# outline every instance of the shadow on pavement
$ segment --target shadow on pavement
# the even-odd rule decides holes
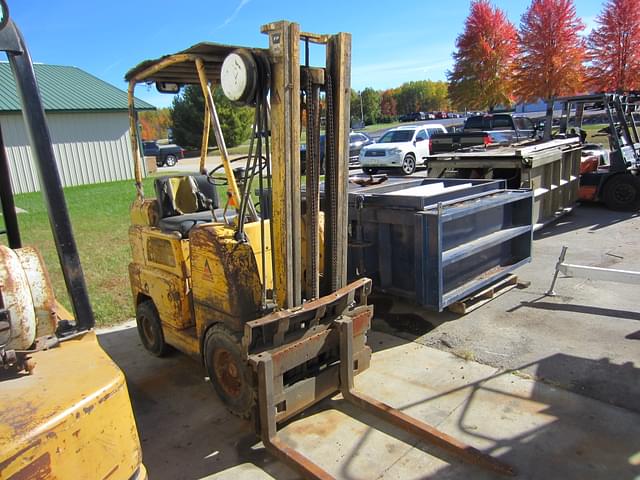
[[[253,448],[258,441],[249,423],[228,413],[205,378],[205,370],[196,361],[176,351],[165,358],[154,358],[145,351],[140,342],[135,327],[99,335],[100,344],[125,373],[140,436],[143,452],[143,461],[148,470],[150,479],[159,480],[198,479],[248,461],[258,466],[277,478],[295,478],[294,474],[261,448]]]
[[[552,237],[564,234],[568,232],[580,229],[587,229],[593,232],[630,219],[639,218],[640,214],[637,212],[620,212],[607,209],[604,205],[595,203],[581,203],[576,206],[572,212],[561,217],[550,225],[534,233],[534,240],[538,240]]]
[[[516,467],[527,478],[632,478],[640,472],[638,464],[631,461],[640,449],[640,432],[628,421],[630,413],[581,397],[567,397],[567,393],[541,382],[531,383],[531,391],[512,392],[512,371],[507,371],[412,402],[408,396],[400,407],[418,418],[420,413],[437,407],[429,407],[431,403],[446,402],[440,424],[456,419],[457,428],[464,434],[461,440],[486,446],[483,450]],[[259,445],[248,422],[240,420],[227,412],[204,377],[204,371],[198,363],[179,352],[162,359],[152,357],[141,347],[135,327],[101,334],[99,338],[102,346],[125,373],[141,438],[144,462],[152,479],[195,479],[221,471],[241,463],[250,462],[279,479],[298,478],[293,472],[278,462]],[[340,463],[340,478],[356,479],[365,478],[350,463],[360,448],[368,449],[367,436],[379,431],[417,448],[391,467],[389,478],[407,478],[406,473],[416,473],[414,462],[434,461],[431,456],[444,461],[437,473],[437,478],[497,478],[493,475],[463,463],[438,448],[420,443],[405,432],[382,422],[341,400],[327,400],[305,413],[303,417],[330,410],[338,410],[364,424],[367,431],[360,437],[355,437],[356,448],[333,451]],[[627,392],[598,391],[599,385],[574,380],[596,370],[604,370],[607,375],[626,378],[630,385],[640,385],[640,370],[631,364],[614,365],[605,358],[595,361],[567,355],[554,355],[535,363],[521,366],[518,370],[535,367],[537,377],[545,380],[550,372],[556,381],[558,369],[574,378],[573,390],[638,411],[639,400]],[[423,378],[406,378],[400,370],[398,377],[389,381],[398,382],[399,390],[420,387]],[[400,338],[391,339],[378,347],[388,349],[408,343]],[[536,420],[515,422],[515,417],[533,414]],[[463,402],[458,397],[446,398],[464,392]],[[420,392],[434,391],[424,387]],[[425,475],[410,478],[431,478]]]
[[[559,311],[571,312],[609,317],[608,320],[614,320],[615,318],[619,318],[640,321],[640,312],[636,312],[607,308],[583,305],[562,304],[542,301],[533,301],[531,302],[522,302],[517,308],[525,307],[532,308]]]

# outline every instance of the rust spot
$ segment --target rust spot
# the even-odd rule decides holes
[[[10,425],[13,429],[16,435],[26,430],[37,421],[37,409],[29,402],[25,402],[19,410],[12,410],[8,411],[6,410],[0,414],[0,423]]]
[[[84,413],[89,415],[94,408],[94,407],[95,406],[91,405],[87,407],[84,407],[83,409]]]
[[[369,328],[371,319],[373,315],[373,309],[370,307],[366,307],[365,311],[357,314],[352,317],[354,337],[368,330]]]
[[[335,431],[340,420],[339,415],[334,411],[328,411],[323,413],[322,418],[316,419],[317,421],[301,423],[302,422],[296,422],[287,426],[287,435],[296,436],[300,435],[301,436],[315,435],[325,439]]]
[[[79,437],[80,430],[75,430],[77,431],[72,432],[72,435],[77,438]]]
[[[22,469],[11,476],[7,480],[43,480],[51,478],[51,461],[50,454],[47,452],[37,458],[31,462]]]
[[[122,389],[123,385],[124,384],[119,384],[117,388],[105,394],[103,397],[99,399],[98,403],[102,403],[106,401],[111,397],[116,394]]]
[[[2,472],[6,467],[12,463],[17,459],[28,451],[37,447],[41,443],[39,439],[35,441],[35,442],[20,450],[10,457],[0,463],[0,472]]]

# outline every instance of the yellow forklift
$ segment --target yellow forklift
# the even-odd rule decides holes
[[[0,479],[86,479],[103,478],[127,480],[141,480],[147,478],[132,409],[123,373],[100,347],[93,329],[94,319],[75,242],[30,56],[19,30],[11,20],[5,0],[0,0],[0,50],[6,52],[14,76],[42,192],[48,212],[55,244],[73,310],[73,316],[56,300],[46,268],[38,251],[22,244],[9,173],[9,163],[0,132],[0,199],[4,225],[0,252]]]
[[[344,398],[471,461],[503,473],[511,473],[511,468],[354,389],[353,376],[369,367],[371,352],[365,341],[374,310],[366,303],[372,282],[365,278],[347,285],[348,220],[347,215],[348,154],[351,37],[346,33],[331,35],[301,32],[298,24],[284,21],[264,25],[261,31],[268,36],[269,48],[249,48],[203,42],[180,52],[140,63],[124,76],[129,83],[130,130],[136,177],[136,198],[132,204],[129,237],[133,256],[129,271],[138,329],[144,347],[153,355],[163,356],[172,346],[202,363],[217,394],[233,414],[251,419],[266,448],[308,478],[333,478],[320,467],[280,440],[276,426],[338,390]],[[192,174],[168,175],[154,179],[155,197],[145,196],[134,97],[135,86],[154,83],[160,92],[177,94],[185,84],[201,88],[205,101],[199,172]],[[253,106],[255,117],[248,155],[240,160],[245,168],[234,168],[227,151],[212,92],[217,85],[234,104]],[[325,117],[325,153],[324,206],[320,206],[320,117]],[[209,171],[206,166],[210,129],[214,133],[222,164]],[[306,176],[303,183],[300,170],[300,143],[303,108],[306,114]],[[327,59],[322,66],[310,66],[310,43],[324,47]],[[321,96],[327,106],[321,112]]]

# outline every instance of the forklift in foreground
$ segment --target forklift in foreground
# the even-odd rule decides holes
[[[55,244],[73,312],[73,316],[57,301],[42,257],[36,249],[22,244],[9,173],[9,162],[0,131],[0,196],[6,241],[0,244],[0,389],[2,396],[0,411],[0,479],[97,478],[140,480],[147,478],[132,409],[123,373],[100,347],[93,329],[94,319],[65,201],[48,129],[29,53],[18,29],[11,20],[5,0],[0,0],[0,50],[6,52],[13,72],[43,196],[48,212]]]
[[[345,399],[441,447],[467,461],[504,474],[513,473],[508,466],[395,409],[354,389],[354,375],[368,368],[372,350],[365,344],[374,309],[366,303],[372,282],[365,277],[347,285],[347,203],[350,66],[350,34],[327,35],[301,32],[297,23],[281,21],[261,27],[269,40],[269,48],[247,48],[203,42],[180,52],[143,62],[128,72],[132,151],[135,163],[136,197],[132,204],[129,237],[133,256],[129,271],[138,329],[144,348],[160,357],[172,346],[202,363],[217,394],[232,413],[251,420],[267,449],[307,478],[333,478],[328,472],[282,441],[276,427],[327,396],[340,392]],[[205,103],[199,172],[155,178],[155,198],[144,195],[134,96],[135,85],[155,83],[160,92],[177,93],[184,84],[201,88]],[[212,93],[217,84],[233,103],[254,107],[255,119],[244,170],[233,169],[229,158]],[[320,209],[320,134],[322,94],[326,103],[324,210]],[[302,108],[306,109],[306,164],[305,193],[301,195],[300,150]],[[209,172],[206,167],[209,133],[213,129],[222,164]],[[309,64],[310,43],[326,48],[326,63],[318,68]],[[224,169],[222,203],[218,195],[219,170]],[[259,205],[251,195],[257,185]],[[304,64],[300,60],[301,45],[305,53]]]

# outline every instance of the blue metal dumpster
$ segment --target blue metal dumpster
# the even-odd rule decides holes
[[[533,195],[530,190],[506,190],[505,180],[484,180],[414,178],[361,188],[351,187],[349,195],[349,277],[353,279],[362,276],[372,277],[374,289],[414,301],[421,306],[439,311],[506,275],[531,260]]]

